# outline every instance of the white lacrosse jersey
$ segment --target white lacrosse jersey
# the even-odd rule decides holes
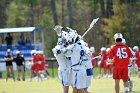
[[[59,53],[55,52],[57,53],[53,55],[55,56],[59,66],[58,70],[66,69],[71,67],[71,61],[61,52]],[[61,50],[63,46],[59,45],[59,47],[57,47],[58,45],[55,47],[57,52],[58,50],[62,51]]]
[[[70,45],[66,48],[67,51],[65,55],[68,57],[71,57],[72,66],[79,63],[81,59],[81,53],[80,55],[81,50],[85,51],[85,46],[81,44],[83,43],[78,42],[80,43],[77,43]],[[70,52],[69,53],[69,51],[70,51]]]

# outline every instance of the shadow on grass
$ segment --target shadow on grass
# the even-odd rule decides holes
[[[128,92],[131,93],[140,93],[140,91],[131,91],[133,92]]]
[[[130,91],[132,92],[128,92],[131,93],[140,93],[140,91]],[[125,92],[120,92],[123,93]]]

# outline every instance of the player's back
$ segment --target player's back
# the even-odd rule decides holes
[[[102,57],[102,60],[103,62],[107,60],[107,55],[106,51],[102,51],[101,53]]]
[[[128,66],[129,62],[129,58],[132,57],[132,54],[128,46],[124,44],[116,44],[118,45],[114,45],[113,48],[112,46],[108,54],[109,58],[112,59],[113,59],[114,66]]]

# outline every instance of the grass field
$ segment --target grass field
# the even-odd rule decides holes
[[[27,81],[29,80],[23,81],[15,81],[15,82],[11,79],[9,79],[7,83],[5,80],[6,79],[0,79],[0,93],[62,93],[62,87],[60,82],[58,78],[49,78],[49,79],[41,81],[38,81],[34,80],[31,82]],[[92,80],[92,84],[89,88],[90,93],[115,93],[114,90],[114,83],[113,79],[94,79]],[[129,93],[140,93],[140,78],[133,77],[131,78],[134,84],[133,91]],[[121,80],[120,93],[123,93],[123,87],[122,82]],[[70,92],[68,93],[72,93],[72,90],[70,86]]]

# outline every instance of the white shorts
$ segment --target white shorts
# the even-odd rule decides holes
[[[79,69],[72,69],[72,86],[77,89],[81,89],[86,88],[86,83],[87,79],[86,68],[83,68],[83,67]]]
[[[70,86],[71,82],[71,69],[66,69],[62,70],[58,70],[58,75],[61,82],[63,86]]]
[[[86,85],[86,87],[89,87],[91,85],[91,81],[93,77],[94,76],[87,76]]]

